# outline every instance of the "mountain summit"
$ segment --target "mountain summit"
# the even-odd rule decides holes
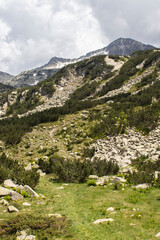
[[[140,50],[145,50],[152,49],[156,48],[151,45],[147,45],[132,39],[128,38],[119,38],[111,43],[103,50],[108,51],[108,55],[126,55],[124,56],[130,55],[134,52]]]
[[[9,82],[6,83],[9,84],[14,87],[28,86],[35,85],[40,82],[46,79],[52,75],[58,70],[63,67],[69,64],[75,63],[93,56],[102,55],[123,55],[127,56],[131,54],[135,51],[140,50],[154,49],[155,47],[150,45],[146,45],[142,43],[132,39],[128,38],[119,38],[111,43],[107,46],[101,49],[87,53],[87,54],[78,58],[71,59],[55,57],[51,58],[49,62],[46,64],[42,66],[32,70],[23,72],[18,75],[15,77]],[[0,81],[0,82],[4,82],[5,83],[4,81]]]

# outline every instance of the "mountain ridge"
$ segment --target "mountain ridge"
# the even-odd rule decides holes
[[[69,58],[54,57],[50,59],[48,63],[43,65],[43,66],[27,71],[21,73],[8,82],[6,83],[8,84],[15,87],[27,86],[36,85],[37,83],[42,81],[46,79],[52,75],[58,70],[63,67],[69,64],[72,64],[97,55],[122,55],[127,56],[131,54],[135,51],[140,50],[154,49],[156,47],[149,45],[147,45],[132,39],[128,38],[119,38],[111,43],[107,46],[101,49],[96,50],[88,53],[78,58],[69,59]]]

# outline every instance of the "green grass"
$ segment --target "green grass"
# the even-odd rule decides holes
[[[5,207],[1,207],[0,218],[9,219],[22,214],[29,214],[35,217],[39,216],[39,218],[48,216],[48,214],[59,213],[66,218],[69,222],[67,229],[67,233],[61,235],[60,238],[50,238],[48,235],[48,239],[90,240],[100,240],[104,239],[111,240],[123,240],[134,239],[132,240],[143,239],[148,240],[157,239],[154,237],[160,230],[160,214],[159,210],[160,206],[160,190],[158,189],[142,190],[144,191],[136,190],[128,186],[123,190],[114,190],[113,186],[107,187],[96,187],[88,186],[87,183],[81,184],[72,184],[66,185],[49,181],[49,175],[41,178],[40,182],[36,189],[37,193],[41,193],[45,195],[46,199],[40,199],[42,200],[28,198],[24,200],[31,203],[31,207],[24,207],[21,202],[15,205],[20,208],[20,213],[2,213]],[[92,224],[95,220],[103,218],[110,218],[114,218],[115,222],[109,224],[105,223],[97,225]],[[107,207],[114,207],[116,212],[115,214],[107,213]],[[64,186],[64,189],[56,189],[60,186]],[[131,223],[137,225],[133,226],[130,226]],[[136,211],[133,210],[135,207]]]

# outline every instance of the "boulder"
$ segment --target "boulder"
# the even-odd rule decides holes
[[[114,177],[113,178],[111,181],[111,183],[117,183],[118,182],[123,183],[127,182],[125,181],[127,180],[121,177],[116,177],[118,176]]]
[[[150,187],[151,185],[152,184],[144,183],[142,184],[140,184],[136,186],[133,186],[137,189],[146,189]]]
[[[24,197],[20,194],[14,191],[11,191],[10,193],[11,199],[15,201],[22,200],[23,198]]]
[[[26,185],[25,184],[24,189],[31,197],[37,197],[38,199],[39,196],[30,186]]]
[[[19,210],[15,207],[11,205],[8,207],[8,211],[11,212],[19,212]]]
[[[11,179],[8,179],[4,181],[4,186],[6,187],[17,188],[18,184],[17,186]]]
[[[5,196],[10,195],[11,191],[12,190],[2,187],[0,187],[0,197],[1,197]]]

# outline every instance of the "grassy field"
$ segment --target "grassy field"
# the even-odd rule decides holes
[[[42,194],[47,198],[45,199],[35,199],[27,198],[23,200],[32,204],[28,207],[23,206],[22,202],[12,203],[21,211],[18,213],[3,213],[4,207],[1,206],[0,219],[14,219],[17,215],[28,214],[38,217],[40,219],[46,217],[50,214],[58,213],[66,217],[69,222],[67,226],[67,232],[51,237],[48,233],[47,238],[37,238],[40,239],[52,239],[93,240],[100,240],[104,239],[111,240],[137,240],[142,239],[147,240],[158,239],[154,237],[160,230],[160,190],[156,189],[144,190],[142,191],[127,187],[123,190],[114,190],[112,186],[108,187],[89,187],[86,183],[82,184],[72,184],[66,185],[62,183],[56,183],[49,181],[49,176],[41,177],[40,182],[36,189],[37,193]],[[93,222],[98,219],[102,219],[109,218],[115,219],[113,223],[105,223],[94,225]],[[115,209],[114,213],[108,213],[106,209],[113,206]],[[65,189],[56,189],[61,186]],[[15,239],[13,238],[4,238],[7,239]]]

